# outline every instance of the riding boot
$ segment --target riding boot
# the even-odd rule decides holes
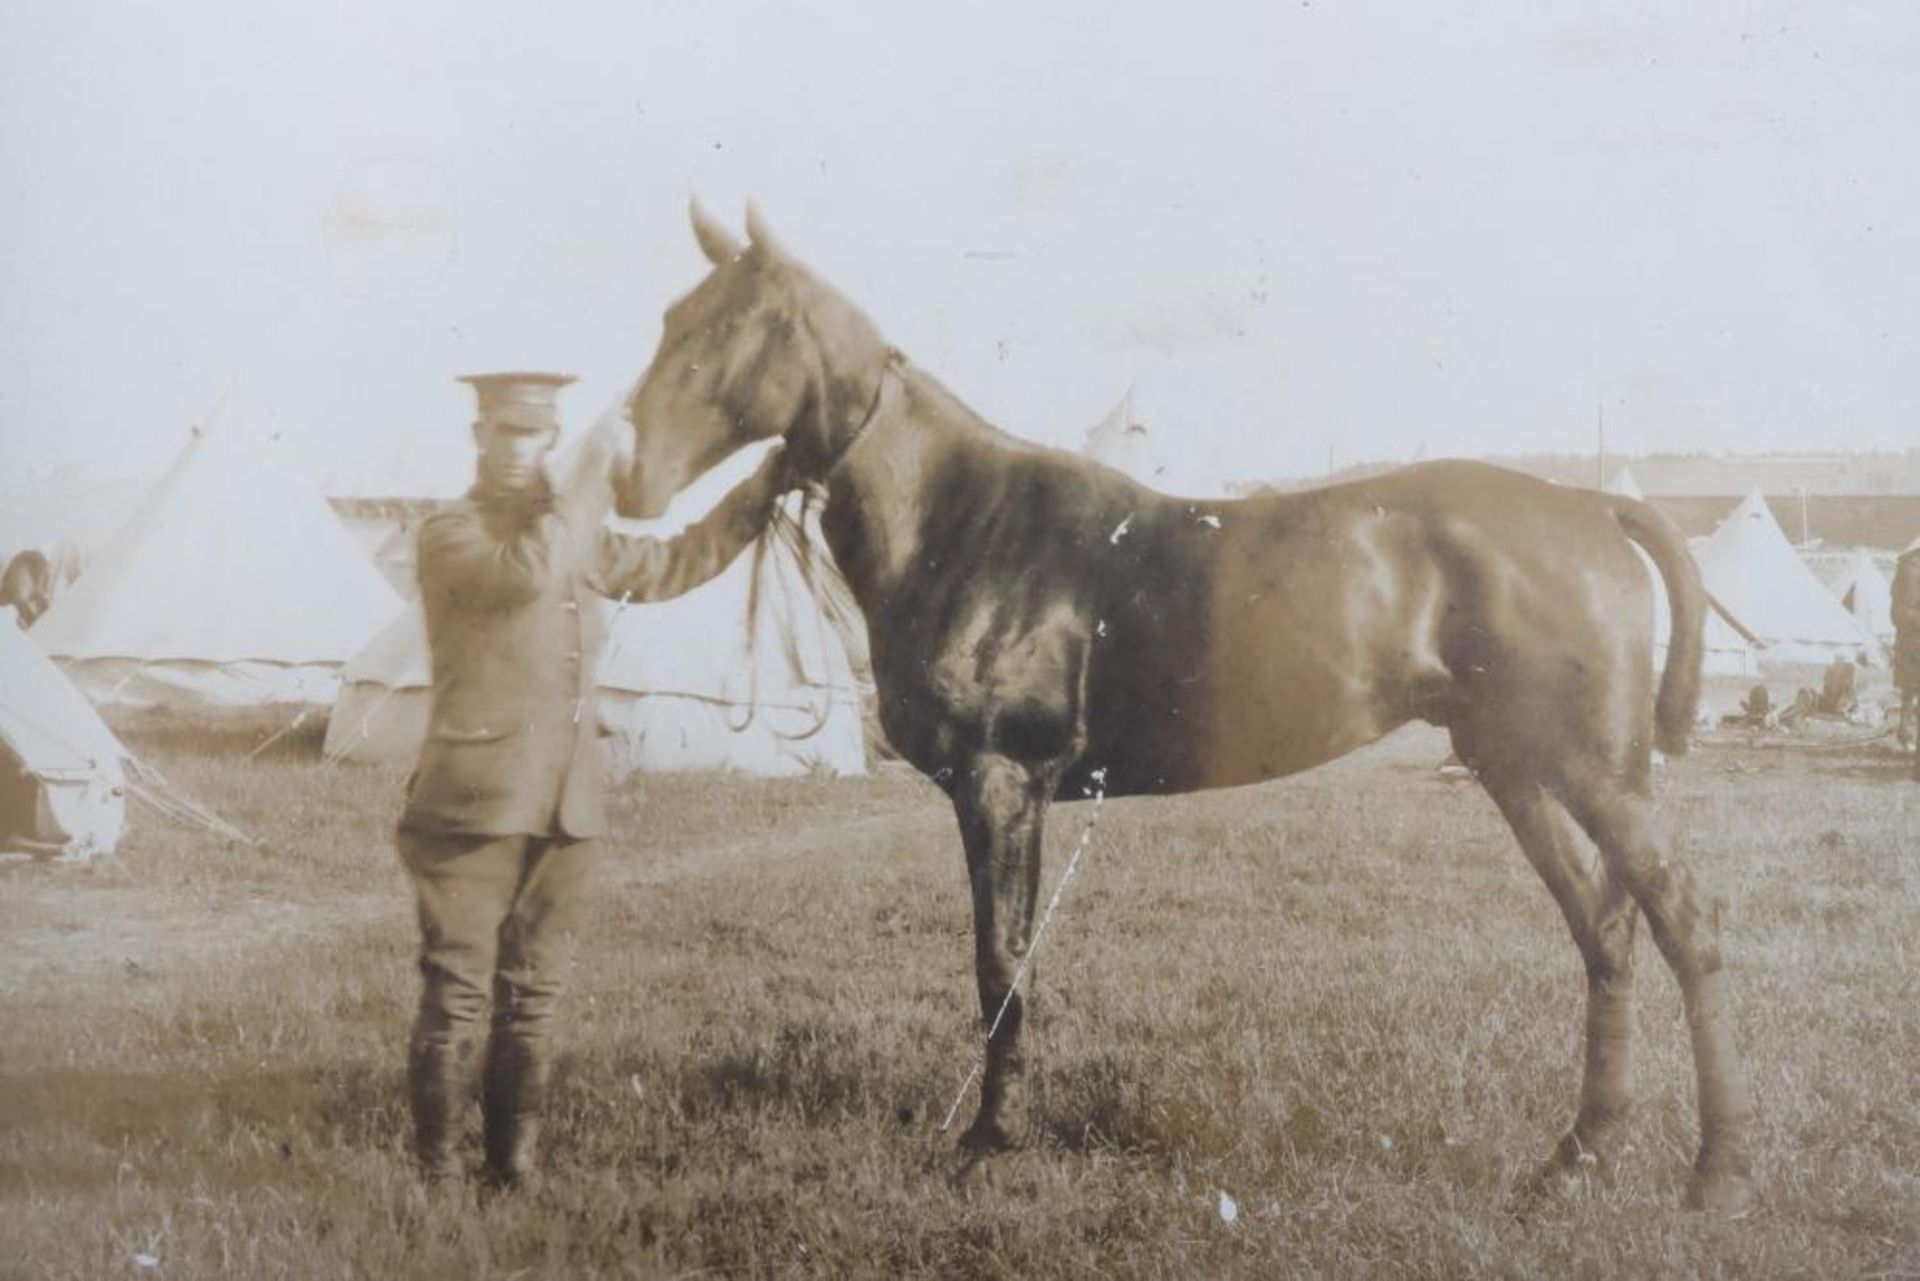
[[[537,1142],[549,1091],[550,1069],[544,1054],[529,1042],[505,1030],[496,1030],[489,1043],[482,1093],[486,1178],[497,1187],[510,1188],[520,1185],[534,1172]]]
[[[409,1095],[415,1130],[415,1150],[424,1175],[430,1184],[463,1179],[464,1169],[459,1155],[462,1116],[467,1100],[470,1081],[471,1042],[452,1043],[417,1041],[410,1048],[408,1068]]]

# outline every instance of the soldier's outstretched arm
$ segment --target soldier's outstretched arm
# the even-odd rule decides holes
[[[442,511],[427,519],[420,528],[417,547],[418,574],[423,592],[455,593],[478,605],[505,609],[527,603],[536,597],[554,570],[555,549],[565,529],[561,520],[548,512],[511,529],[489,528],[489,523],[472,511]]]
[[[730,491],[712,512],[671,539],[626,535],[606,529],[599,530],[594,566],[594,587],[605,596],[641,601],[654,601],[674,598],[714,578],[765,528],[774,504],[786,486],[780,449],[774,450],[755,473]]]

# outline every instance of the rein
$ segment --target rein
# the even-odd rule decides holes
[[[805,524],[812,494],[808,490],[803,496],[800,516],[796,517],[776,502],[766,529],[755,540],[746,612],[748,677],[745,718],[736,721],[730,712],[727,725],[735,733],[745,732],[759,714],[759,618],[764,596],[763,581],[767,568],[769,550],[776,539],[786,543],[799,564],[801,578],[807,592],[825,613],[828,605]],[[824,695],[810,711],[810,721],[798,731],[786,732],[768,720],[769,733],[786,741],[803,741],[821,732],[831,714],[834,697],[830,672],[823,672],[816,682],[805,670],[804,657],[796,646],[787,646],[788,667],[800,685],[818,687]],[[815,634],[825,641],[826,624],[822,620]]]
[[[889,346],[883,349],[880,369],[871,399],[862,417],[845,440],[815,471],[813,475],[801,477],[805,484],[823,486],[839,471],[854,448],[860,443],[879,416],[889,375],[899,377],[899,365],[906,357],[896,348]],[[785,446],[789,451],[796,448],[797,423],[782,435]],[[830,448],[823,431],[814,445],[819,454],[826,455]],[[820,344],[815,334],[816,350]]]

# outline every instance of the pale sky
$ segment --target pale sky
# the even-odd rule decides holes
[[[224,399],[223,421],[284,435],[336,492],[455,492],[470,473],[468,372],[529,366],[576,372],[569,421],[582,427],[646,366],[664,306],[703,272],[684,214],[691,193],[735,226],[750,194],[793,251],[870,312],[888,338],[1004,428],[1070,446],[1125,392],[1192,482],[1306,473],[1361,459],[1590,448],[1600,404],[1616,449],[1907,448],[1920,436],[1920,11],[1910,0],[1619,5],[1614,3],[884,4],[464,3],[8,5],[0,19],[0,425],[9,470],[75,460],[103,473],[154,473]]]

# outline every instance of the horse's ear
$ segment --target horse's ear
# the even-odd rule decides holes
[[[716,266],[724,265],[738,258],[742,252],[742,247],[734,237],[709,216],[696,199],[690,199],[689,210],[694,233],[705,256]]]
[[[747,205],[745,224],[750,245],[753,250],[765,255],[777,257],[784,255],[784,249],[768,228],[757,204],[750,200]]]

